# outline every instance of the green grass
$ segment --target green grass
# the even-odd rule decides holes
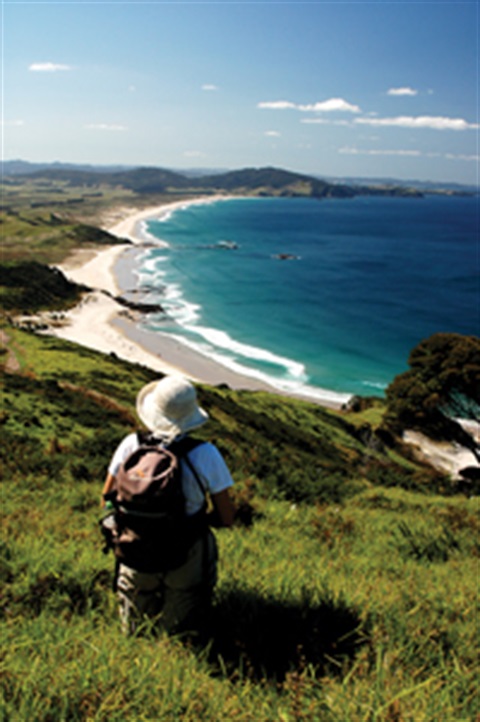
[[[244,521],[231,530],[217,531],[221,562],[214,604],[213,636],[208,649],[194,650],[180,640],[154,636],[147,627],[136,639],[121,636],[112,584],[114,559],[103,554],[99,526],[99,497],[109,458],[119,440],[136,426],[134,402],[137,391],[156,376],[151,370],[59,340],[19,330],[3,320],[1,330],[5,338],[2,405],[0,409],[3,471],[0,555],[2,650],[0,716],[8,722],[169,722],[173,720],[221,722],[454,722],[478,717],[478,597],[480,512],[478,498],[459,495],[454,483],[410,458],[403,446],[383,429],[384,403],[377,399],[362,400],[355,412],[337,413],[306,402],[266,394],[199,386],[199,398],[212,419],[197,435],[218,444],[235,478],[234,494]],[[95,217],[117,204],[135,205],[141,200],[130,192],[105,188],[82,188],[39,180],[8,184],[2,221],[3,260],[14,261],[0,290],[4,309],[60,308],[74,299],[78,289],[56,284],[47,269],[28,266],[28,262],[58,263],[72,248],[110,239],[91,230]]]
[[[214,636],[208,649],[196,651],[178,641],[145,633],[136,639],[122,638],[112,589],[113,559],[103,554],[99,529],[99,496],[109,457],[119,440],[135,426],[134,399],[139,388],[154,377],[152,371],[51,338],[38,336],[5,326],[9,352],[15,354],[21,370],[5,374],[1,414],[4,478],[2,497],[2,719],[21,722],[173,720],[227,722],[318,722],[475,720],[478,711],[477,617],[480,525],[478,499],[453,494],[423,468],[388,448],[370,444],[358,430],[366,428],[368,411],[341,415],[304,402],[258,393],[199,387],[200,398],[212,419],[197,435],[212,439],[222,450],[234,474],[236,499],[250,510],[253,523],[217,532],[221,561],[214,608]]]
[[[68,216],[53,213],[27,209],[17,213],[12,211],[0,214],[0,228],[2,239],[2,262],[34,261],[46,263],[60,263],[70,251],[80,247],[91,247],[103,244],[114,244],[120,241],[106,232],[87,224],[78,222]]]

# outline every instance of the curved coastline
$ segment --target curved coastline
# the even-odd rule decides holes
[[[135,258],[146,246],[161,245],[161,241],[145,234],[145,224],[148,219],[165,220],[175,211],[195,205],[212,203],[239,197],[233,196],[210,196],[179,201],[141,210],[125,208],[125,216],[106,228],[112,235],[129,242],[96,252],[80,251],[73,253],[59,268],[71,280],[93,289],[76,308],[66,314],[65,323],[48,331],[52,334],[106,353],[114,353],[123,359],[142,364],[162,373],[180,373],[195,381],[212,385],[227,384],[231,389],[262,390],[281,395],[295,397],[314,402],[327,407],[338,409],[350,398],[350,394],[342,394],[312,387],[311,391],[307,388],[298,391],[280,388],[263,380],[233,370],[180,342],[170,334],[145,330],[139,325],[140,317],[115,301],[115,296],[132,293],[136,287],[136,278],[134,274]]]

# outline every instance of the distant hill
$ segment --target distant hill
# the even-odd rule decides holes
[[[346,185],[377,187],[393,186],[396,187],[400,186],[417,189],[426,193],[442,191],[452,191],[456,193],[478,193],[479,189],[478,186],[467,184],[461,184],[452,182],[432,181],[406,180],[401,181],[397,179],[388,177],[349,177],[329,177],[324,179],[331,183],[348,184]]]
[[[243,169],[194,177],[166,169],[152,167],[126,168],[115,170],[104,168],[100,171],[96,166],[79,166],[64,164],[39,165],[26,163],[22,161],[10,161],[2,163],[2,177],[6,183],[10,177],[14,179],[20,176],[32,179],[43,179],[53,181],[60,181],[76,186],[80,185],[98,187],[99,184],[125,188],[139,194],[152,194],[177,192],[206,193],[223,192],[264,196],[279,196],[325,198],[349,198],[359,195],[377,195],[422,196],[421,191],[401,186],[380,187],[373,185],[354,185],[328,182],[319,178],[272,167]]]
[[[134,168],[137,166],[113,165],[102,165],[80,164],[55,162],[53,163],[33,163],[18,159],[19,160],[4,161],[0,163],[2,176],[23,175],[45,170],[69,170],[86,171],[98,173],[112,173]]]
[[[23,178],[36,179],[43,179],[51,181],[61,181],[76,186],[83,185],[97,187],[99,184],[125,188],[141,194],[162,193],[171,189],[182,189],[191,185],[191,181],[184,176],[167,170],[156,168],[143,168],[127,169],[115,172],[104,171],[100,173],[93,169],[84,169],[76,167],[69,168],[65,167],[60,168],[51,166],[26,173],[12,174],[16,179],[20,174]],[[8,178],[8,173],[4,173],[4,177]]]
[[[230,192],[236,192],[249,191],[259,195],[303,196],[320,198],[325,197],[351,197],[356,194],[354,189],[346,186],[331,184],[319,179],[310,176],[272,167],[259,168],[250,168],[202,177],[196,180],[197,187],[209,187]]]
[[[118,184],[139,192],[144,188],[155,188],[155,192],[162,192],[169,183],[180,190],[188,186],[207,188],[212,187],[233,192],[238,188],[260,190],[264,186],[278,191],[303,183],[312,188],[312,195],[316,197],[350,197],[368,192],[404,195],[407,190],[415,190],[427,193],[433,192],[478,193],[479,189],[474,185],[435,181],[401,180],[390,177],[365,177],[357,176],[335,177],[318,174],[307,175],[276,168],[250,168],[235,170],[204,168],[191,168],[185,169],[130,166],[126,165],[98,165],[55,162],[51,163],[34,163],[18,159],[0,162],[2,178],[21,175],[48,177],[67,180],[73,183],[81,178],[75,174],[80,172],[84,173],[83,182],[97,185],[101,173],[103,183]],[[52,170],[56,175],[50,176]],[[70,171],[76,175],[69,176]]]

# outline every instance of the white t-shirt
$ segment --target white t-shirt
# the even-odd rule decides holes
[[[212,443],[206,442],[200,444],[189,452],[188,457],[196,471],[205,490],[211,494],[216,494],[232,486],[233,480],[226,464],[219,450]],[[204,497],[192,472],[186,462],[181,459],[181,470],[182,486],[186,501],[186,512],[187,516],[193,515],[201,509],[204,503]],[[108,467],[108,471],[111,475],[116,476],[121,465],[139,446],[137,433],[132,433],[123,439],[117,448]]]

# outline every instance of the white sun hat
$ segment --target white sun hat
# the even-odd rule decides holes
[[[192,384],[182,376],[167,376],[158,381],[152,382],[141,389],[137,396],[136,407],[138,416],[144,425],[157,437],[171,440],[178,436],[204,424],[209,419],[207,412],[198,406],[196,391]]]

